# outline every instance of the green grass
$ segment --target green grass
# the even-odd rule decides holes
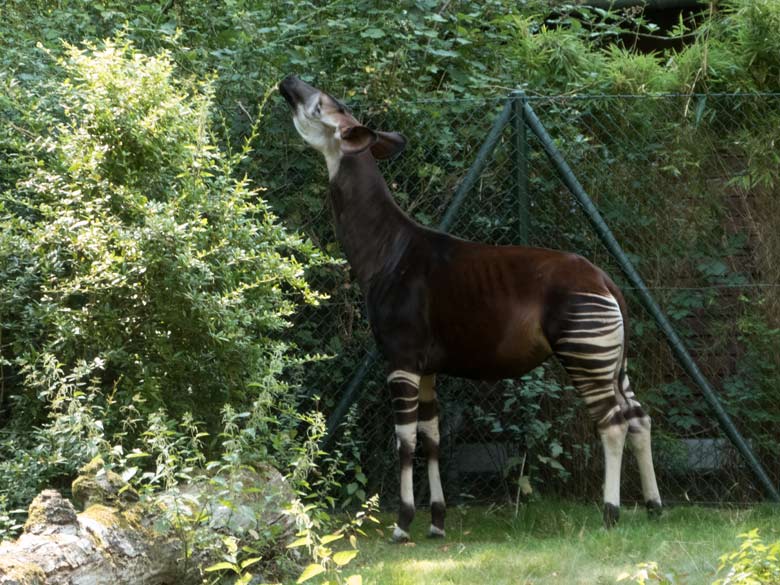
[[[613,584],[621,573],[635,570],[637,563],[655,561],[664,572],[674,572],[679,582],[689,585],[710,584],[715,577],[720,556],[739,547],[738,534],[758,527],[765,542],[780,539],[780,509],[764,506],[748,509],[716,509],[681,507],[666,510],[660,521],[649,521],[643,509],[622,508],[619,527],[609,531],[602,528],[600,512],[596,506],[546,501],[532,503],[521,508],[517,517],[511,507],[452,509],[448,511],[446,540],[430,540],[425,537],[429,521],[427,511],[419,511],[412,532],[413,543],[402,545],[388,544],[394,518],[386,513],[380,516],[382,524],[359,543],[362,551],[346,573],[360,572],[364,584],[389,585],[538,585]]]

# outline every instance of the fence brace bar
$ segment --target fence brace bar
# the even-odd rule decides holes
[[[447,232],[453,223],[466,196],[478,179],[487,163],[501,136],[502,131],[509,121],[513,111],[513,104],[516,100],[510,97],[497,117],[466,175],[458,186],[444,215],[438,226],[438,231]],[[335,436],[335,432],[349,409],[358,397],[358,392],[364,380],[379,357],[379,353],[376,347],[372,347],[346,386],[341,398],[328,419],[326,427],[326,432],[321,445],[325,450],[330,446]]]
[[[498,142],[504,128],[511,118],[514,100],[511,98],[506,100],[505,104],[495,121],[484,142],[477,153],[476,157],[463,180],[459,185],[438,227],[438,231],[447,232],[453,223],[466,196],[472,188],[481,174]]]
[[[664,313],[656,302],[633,265],[622,249],[608,226],[554,143],[529,103],[525,101],[523,105],[525,122],[539,139],[545,151],[556,167],[565,185],[581,205],[599,237],[616,260],[625,275],[638,291],[641,302],[654,319],[667,339],[679,363],[700,388],[705,398],[712,408],[721,426],[732,443],[748,463],[769,499],[775,502],[780,502],[780,495],[766,472],[722,405],[713,388],[696,364]]]

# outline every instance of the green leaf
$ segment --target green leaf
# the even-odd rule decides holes
[[[333,561],[339,566],[343,566],[347,564],[357,556],[359,550],[348,550],[346,551],[341,551],[333,555]]]
[[[252,557],[254,558],[250,558],[246,559],[240,563],[240,566],[242,570],[262,560],[262,557]]]
[[[561,463],[557,460],[555,459],[551,459],[548,463],[551,467],[557,470],[561,471],[565,471],[565,469]]]
[[[337,540],[341,539],[345,535],[341,534],[330,534],[321,538],[321,539],[320,543],[323,545],[328,544]]]
[[[386,36],[384,32],[380,29],[376,28],[370,28],[360,33],[360,36],[364,38],[378,39]]]
[[[138,467],[129,467],[122,472],[121,477],[123,481],[128,482],[131,478],[135,476],[138,471]]]
[[[236,572],[236,568],[234,564],[229,562],[219,562],[208,567],[204,569],[204,572],[212,572],[226,570],[230,570]]]
[[[531,484],[529,476],[521,476],[518,480],[518,486],[520,491],[523,495],[528,496],[533,493],[533,488]]]
[[[460,55],[456,52],[451,50],[441,49],[430,49],[429,52],[435,56],[444,57],[457,57]]]
[[[304,570],[299,577],[296,583],[302,583],[324,572],[325,570],[321,565],[317,564],[309,564]]]
[[[310,539],[307,537],[301,537],[292,542],[287,545],[287,548],[293,548],[307,545],[310,543]]]

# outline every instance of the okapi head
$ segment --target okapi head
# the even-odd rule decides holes
[[[324,155],[331,179],[336,175],[342,157],[346,155],[357,155],[368,151],[377,159],[387,159],[399,154],[405,147],[406,141],[402,135],[396,132],[385,132],[372,130],[359,123],[343,103],[330,95],[310,85],[294,76],[288,76],[279,85],[279,90],[292,109],[295,128],[306,142]]]

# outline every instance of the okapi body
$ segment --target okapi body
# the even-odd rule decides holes
[[[444,536],[445,505],[438,467],[439,436],[435,379],[436,373],[486,380],[523,376],[553,354],[563,365],[582,398],[602,440],[605,458],[604,521],[610,527],[619,517],[620,468],[626,435],[638,461],[644,498],[651,517],[660,513],[661,503],[652,463],[650,433],[651,422],[632,392],[626,372],[626,306],[621,292],[604,272],[579,255],[552,250],[513,246],[493,246],[467,241],[419,225],[397,207],[375,160],[394,156],[405,147],[405,139],[398,133],[373,131],[361,125],[338,100],[292,76],[280,82],[279,90],[292,108],[294,125],[304,140],[325,156],[330,178],[330,195],[337,237],[364,293],[371,330],[387,363],[400,463],[400,512],[393,536],[396,541],[407,540],[414,513],[412,461],[418,438],[428,462],[432,520],[429,535]]]

